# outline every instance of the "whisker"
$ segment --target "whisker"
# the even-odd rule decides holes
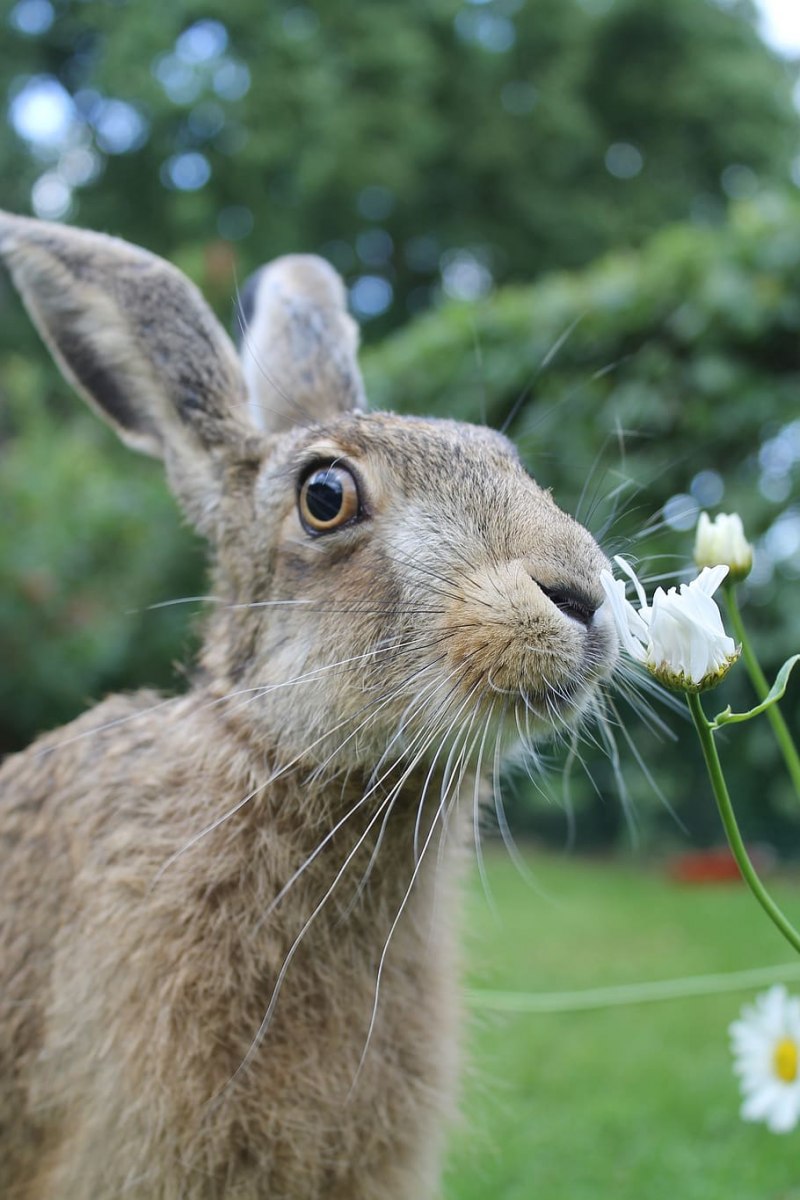
[[[608,751],[608,757],[610,762],[633,845],[638,846],[639,836],[636,821],[635,810],[631,802],[630,795],[622,772],[617,744],[613,732],[607,718],[602,714],[598,714],[598,725],[603,735]]]
[[[427,851],[436,829],[437,822],[446,803],[447,791],[443,790],[439,805],[435,813],[428,833],[418,858],[415,862],[410,881],[391,926],[382,951],[378,967],[372,1009],[365,1044],[348,1094],[348,1098],[353,1094],[361,1074],[374,1030],[377,1014],[382,976],[389,947],[400,920],[404,912]],[[431,777],[429,772],[420,800],[420,807],[424,804],[425,792]],[[442,739],[436,758],[445,744],[445,739]]]
[[[476,683],[462,702],[451,721],[447,730],[442,736],[439,749],[432,762],[427,776],[424,782],[422,790],[423,800],[427,791],[438,757],[446,743],[461,714],[480,685]],[[414,862],[418,862],[419,834],[424,801],[421,800],[417,810],[417,816],[414,827],[413,842]],[[452,757],[458,742],[458,738],[456,738],[450,750],[444,769],[442,786],[444,787]]]
[[[100,724],[82,732],[60,740],[54,744],[36,749],[34,757],[39,758],[50,754],[64,747],[99,733],[105,732],[142,718],[152,713],[171,705],[175,705],[185,698],[182,696],[173,696],[162,700],[146,708],[116,719]]]
[[[483,890],[489,909],[496,921],[499,921],[499,915],[486,869],[481,840],[480,825],[481,808],[480,803],[480,786],[482,774],[482,766],[484,753],[496,702],[493,701],[484,725],[482,738],[479,750],[472,801],[472,814],[473,834],[478,870]]]
[[[562,775],[562,781],[563,811],[565,816],[566,826],[565,848],[568,853],[574,849],[577,834],[575,808],[572,797],[571,781],[575,761],[579,759],[579,752],[577,746],[577,732],[574,737],[566,758]]]
[[[537,379],[547,368],[571,335],[583,319],[585,314],[580,312],[561,333],[546,353],[527,384],[507,414],[500,427],[499,432],[504,435],[512,424],[523,405],[527,400]]]
[[[293,873],[271,902],[256,928],[260,928],[261,923],[271,915],[293,885],[315,860],[324,848],[355,812],[359,810],[378,789],[380,785],[399,764],[399,757],[362,796],[346,815],[339,820],[327,833],[315,849]],[[409,777],[418,760],[416,757],[401,779],[401,784]],[[424,736],[424,728],[416,736],[421,740]],[[448,676],[439,686],[444,686],[452,676]],[[423,753],[429,742],[423,748]]]
[[[349,913],[357,902],[363,891],[374,868],[391,811],[391,809],[386,812],[376,843],[366,869],[357,887],[353,898],[345,914]],[[402,785],[410,776],[419,764],[436,738],[438,730],[435,725],[421,748],[414,757],[410,765],[392,790],[393,795],[398,795]]]
[[[259,1027],[243,1058],[231,1077],[211,1103],[212,1106],[219,1101],[227,1090],[231,1088],[251,1063],[266,1033],[273,1016],[283,984],[294,957],[305,936],[335,890],[350,864],[359,851],[383,812],[388,801],[388,797],[378,807],[370,819],[365,829],[350,850],[330,885],[301,928],[285,957],[279,971],[267,1009]]]
[[[338,752],[375,714],[369,711],[376,706],[379,712],[394,699],[398,689],[392,689],[389,693],[365,705],[354,714],[342,720],[315,740],[289,762],[270,774],[266,780],[240,800],[230,809],[192,837],[177,851],[168,858],[156,874],[151,885],[155,886],[159,882],[166,870],[195,845],[237,813],[251,800],[284,775],[307,755],[309,750],[314,748],[367,709],[369,715],[341,744],[334,753]],[[324,761],[330,761],[331,756]]]
[[[612,711],[618,719],[620,731],[646,780],[669,814],[684,834],[688,834],[688,829],[664,794],[648,767],[625,724],[621,719],[613,701],[609,698],[608,703]]]

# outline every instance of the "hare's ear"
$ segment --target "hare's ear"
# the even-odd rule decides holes
[[[173,488],[200,529],[207,529],[218,499],[219,459],[241,454],[244,443],[257,432],[250,420],[243,377],[233,345],[195,287],[177,270],[157,257],[118,239],[65,226],[0,213],[0,252],[32,318],[66,377],[133,448],[164,458]]]
[[[358,327],[347,311],[345,290],[340,276],[324,259],[309,255],[291,255],[277,259],[252,275],[242,290],[237,313],[241,357],[253,418],[263,431],[275,434],[295,426],[323,421],[338,414],[365,407],[363,384],[357,363]]]

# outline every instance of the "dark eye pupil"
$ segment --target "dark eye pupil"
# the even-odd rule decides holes
[[[321,472],[310,480],[306,493],[306,504],[309,512],[317,520],[321,522],[327,522],[336,518],[342,508],[343,500],[343,490],[342,483],[336,475],[330,472]]]

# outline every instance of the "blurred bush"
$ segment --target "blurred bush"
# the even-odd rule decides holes
[[[383,0],[307,3],[302,0],[135,0],[14,0],[1,12],[0,77],[7,80],[10,127],[0,139],[0,205],[102,229],[148,246],[190,270],[214,301],[228,307],[235,250],[240,281],[260,262],[288,250],[320,251],[349,279],[352,302],[372,338],[427,306],[438,294],[473,300],[498,282],[527,281],[544,270],[582,265],[614,245],[634,245],[668,221],[722,222],[726,200],[788,183],[799,140],[792,91],[797,72],[760,42],[751,0]]]
[[[450,303],[364,353],[372,406],[507,424],[535,476],[601,537],[607,549],[645,558],[644,569],[671,577],[688,563],[695,517],[701,507],[740,510],[757,548],[757,568],[747,590],[749,618],[769,671],[800,644],[800,502],[800,201],[775,196],[735,208],[727,226],[712,232],[685,225],[666,229],[637,252],[616,253],[585,270],[548,275],[532,286],[507,288],[478,303]],[[54,379],[40,348],[31,360],[16,353],[8,359],[0,385],[0,555],[6,580],[0,598],[0,746],[19,746],[39,729],[61,722],[110,688],[175,682],[172,663],[190,660],[192,604],[148,610],[148,605],[204,593],[201,555],[194,537],[181,526],[156,464],[131,454]],[[572,787],[580,837],[595,844],[619,839],[622,819],[615,792],[622,788],[647,840],[675,837],[655,792],[660,787],[697,842],[719,840],[718,825],[688,729],[680,753],[627,711],[613,731],[626,767],[621,783],[612,756],[583,747],[597,791],[578,770]],[[751,726],[724,747],[738,796],[748,797],[747,833],[789,850],[798,847],[798,822],[767,727]],[[522,783],[510,801],[516,826],[564,837],[564,814]],[[725,696],[714,694],[708,705],[749,701],[744,672],[736,672]],[[797,727],[800,712],[795,685],[788,706]],[[646,761],[655,789],[635,759]]]
[[[175,686],[175,660],[186,661],[186,643],[191,641],[185,612],[180,606],[149,612],[147,606],[162,599],[197,593],[202,584],[202,547],[182,524],[162,481],[161,465],[132,454],[62,386],[54,405],[51,370],[14,356],[5,360],[0,395],[0,553],[3,577],[0,601],[0,752],[20,747],[38,731],[69,719],[108,691],[147,684]]]

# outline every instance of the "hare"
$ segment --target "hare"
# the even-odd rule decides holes
[[[438,1194],[443,1135],[456,1104],[459,1016],[457,925],[459,881],[486,765],[497,753],[574,723],[591,707],[618,654],[598,579],[607,561],[593,539],[525,471],[512,444],[495,431],[455,422],[367,412],[356,361],[357,336],[339,276],[320,258],[291,255],[261,269],[247,291],[242,360],[193,285],[168,263],[112,237],[2,214],[0,254],[63,374],[131,447],[163,458],[171,490],[213,550],[213,585],[197,672],[187,693],[167,699],[149,691],[114,696],[5,763],[0,774],[2,835],[0,1193],[9,1200],[425,1200]]]

